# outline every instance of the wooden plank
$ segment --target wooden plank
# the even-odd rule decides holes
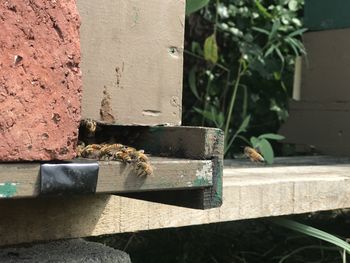
[[[295,105],[290,110],[289,120],[283,125],[279,132],[286,137],[284,142],[305,145],[312,145],[315,150],[323,154],[334,155],[350,155],[350,148],[347,146],[350,139],[350,124],[346,121],[349,116],[349,109],[345,109],[340,106],[329,109],[325,109],[322,104],[318,107],[314,104],[309,104],[310,106],[304,110],[304,108],[307,103],[302,103],[299,110]]]
[[[0,244],[4,245],[27,242],[107,234],[202,224],[274,216],[294,214],[350,207],[350,164],[349,159],[336,158],[335,165],[331,158],[324,157],[315,157],[316,166],[311,165],[313,157],[286,158],[276,167],[260,166],[246,167],[238,165],[234,168],[226,167],[224,171],[224,203],[222,207],[206,210],[197,210],[165,205],[122,197],[105,195],[93,196],[23,200],[0,200],[0,209],[2,213],[0,219]],[[308,165],[302,165],[304,159],[308,159]],[[289,161],[293,164],[288,166]]]
[[[156,157],[151,157],[151,163],[154,168],[154,174],[147,177],[138,177],[131,165],[126,165],[122,163],[113,161],[109,162],[100,162],[100,167],[96,192],[99,193],[120,193],[134,191],[161,190],[191,189],[208,187],[212,186],[213,164],[211,160],[191,160]],[[0,187],[0,199],[2,194],[4,198],[15,198],[34,197],[39,195],[40,189],[40,177],[39,173],[40,167],[40,163],[8,163],[6,164],[0,164],[0,184],[4,185],[2,191]],[[9,192],[11,188],[15,190]]]
[[[144,1],[106,0],[94,1],[78,0],[77,3],[82,22],[80,32],[81,38],[82,60],[81,64],[83,84],[82,113],[83,117],[121,125],[179,125],[181,120],[183,53],[185,7],[185,0],[152,0]]]
[[[156,156],[160,156],[195,159],[211,159],[217,156],[222,158],[223,152],[223,131],[215,128],[183,126],[171,127],[158,126],[156,127],[125,126],[107,125],[102,125],[96,135],[96,143],[102,143],[108,141],[116,142],[132,146],[139,149],[143,149],[147,152]]]
[[[96,135],[96,142],[100,143],[108,141],[108,140],[133,146],[139,149],[145,149],[145,151],[158,156],[164,156],[195,159],[207,159],[213,161],[213,175],[212,179],[213,185],[200,191],[193,191],[181,194],[188,197],[180,201],[179,196],[172,193],[163,192],[161,193],[133,194],[127,196],[152,201],[159,199],[164,203],[188,206],[188,199],[192,200],[190,207],[195,208],[206,209],[220,206],[222,203],[222,175],[223,167],[222,163],[223,157],[224,137],[223,133],[220,129],[200,127],[188,127],[184,126],[174,127],[142,127],[132,126],[124,127],[112,125],[102,125]]]
[[[222,202],[222,185],[223,133],[220,129],[197,127],[149,127],[131,126],[101,125],[94,139],[96,143],[109,142],[116,142],[142,149],[155,156],[164,156],[163,159],[150,158],[155,170],[156,177],[138,178],[131,166],[127,166],[113,162],[101,162],[99,178],[97,188],[97,193],[128,193],[127,196],[135,198],[200,209],[206,209],[220,206]],[[38,195],[38,179],[39,165],[32,167],[31,175],[25,185],[21,187],[21,170],[11,166],[11,173],[15,175],[9,179],[5,168],[3,178],[0,171],[0,183],[5,182],[5,190],[7,194],[3,197],[9,197],[9,189],[13,196],[17,192],[17,197],[29,197]],[[175,194],[167,190],[186,190]],[[156,189],[157,191],[141,194],[133,192],[143,192]],[[178,157],[171,162],[170,157]],[[201,191],[192,191],[199,187]],[[187,158],[182,160],[177,158]]]
[[[307,53],[307,57],[303,60],[301,82],[301,90],[300,99],[305,101],[328,102],[346,102],[350,101],[350,95],[348,87],[348,83],[350,82],[350,74],[347,73],[350,71],[349,57],[350,35],[350,28],[347,29],[331,30],[326,31],[310,32],[303,34],[303,40]]]

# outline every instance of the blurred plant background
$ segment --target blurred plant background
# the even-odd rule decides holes
[[[187,10],[185,45],[183,119],[184,125],[197,125],[221,128],[225,131],[225,158],[233,158],[235,153],[242,152],[243,146],[250,145],[260,149],[268,163],[272,163],[274,154],[270,142],[284,138],[275,134],[288,116],[288,100],[291,96],[295,57],[305,53],[300,37],[304,31],[300,17],[304,0],[187,0]]]

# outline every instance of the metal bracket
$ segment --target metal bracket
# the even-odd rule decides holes
[[[91,162],[87,163],[56,163],[42,164],[40,167],[40,175],[41,181],[40,196],[48,196],[74,194],[94,194],[96,191],[97,181],[98,177],[99,165],[97,162]]]

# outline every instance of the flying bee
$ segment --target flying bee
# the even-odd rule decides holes
[[[141,172],[137,175],[140,176],[148,176],[152,174],[153,173],[153,169],[151,165],[149,164],[151,163],[145,162],[137,162],[136,166],[136,170],[141,170]]]
[[[251,161],[256,162],[265,162],[265,159],[263,157],[256,149],[246,146],[244,149],[244,153]]]

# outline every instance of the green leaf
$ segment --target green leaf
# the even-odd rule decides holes
[[[259,1],[260,0],[255,0],[255,4],[261,14],[267,18],[272,19],[273,17],[267,10]]]
[[[269,35],[271,33],[269,31],[262,28],[256,27],[255,28],[253,25],[252,30],[262,33],[266,35]]]
[[[215,64],[218,60],[218,49],[216,39],[214,34],[213,34],[206,39],[204,45],[204,57],[206,60],[211,62]]]
[[[289,9],[292,11],[297,11],[298,9],[298,1],[296,0],[290,0],[288,4]]]
[[[200,114],[206,119],[211,121],[214,122],[216,121],[215,115],[211,112],[209,111],[205,111],[195,107],[193,109]]]
[[[275,50],[276,46],[272,44],[269,48],[265,53],[264,56],[267,57]]]
[[[281,60],[281,61],[284,65],[285,59],[281,52],[279,48],[276,48],[275,50],[277,54]]]
[[[217,127],[219,128],[223,128],[225,120],[224,114],[221,112],[216,116],[218,117],[217,122],[218,122],[218,126]]]
[[[326,232],[310,226],[303,224],[299,223],[295,221],[282,218],[277,218],[275,219],[270,219],[272,222],[276,224],[284,227],[304,234],[313,237],[317,238],[335,245],[340,248],[344,249],[349,255],[350,253],[350,244],[337,237]]]
[[[201,100],[197,90],[196,81],[196,68],[194,67],[190,70],[188,78],[189,84],[190,89],[194,95],[198,100]]]
[[[227,151],[231,146],[234,141],[239,135],[240,133],[245,132],[249,124],[251,116],[249,114],[243,121],[238,129],[232,137],[229,142],[226,146],[225,154]]]
[[[275,38],[279,29],[280,29],[281,24],[279,20],[275,20],[277,21],[274,21],[271,31],[269,35],[269,40],[271,40]]]
[[[267,164],[272,164],[274,159],[274,153],[271,145],[265,138],[259,140],[258,147],[260,152],[263,156]]]
[[[301,35],[308,30],[306,28],[302,28],[300,29],[299,29],[295,31],[294,31],[287,36],[288,37],[292,37],[296,36]]]
[[[295,45],[291,39],[292,38],[286,37],[285,40],[285,42],[289,44],[289,46],[293,49],[295,56],[299,56],[300,54],[297,48],[299,47],[295,46]]]
[[[247,128],[249,124],[251,116],[249,114],[243,121],[240,126],[236,133],[238,134],[242,132],[246,131]]]
[[[268,134],[263,134],[258,137],[260,139],[266,139],[277,140],[281,140],[285,139],[285,137],[281,135],[272,133],[266,133]]]
[[[250,138],[250,141],[253,148],[258,148],[259,146],[259,142],[260,142],[258,138],[253,136],[253,137]]]
[[[192,13],[197,11],[202,8],[208,4],[210,0],[187,0],[186,3],[186,15],[188,15]]]

